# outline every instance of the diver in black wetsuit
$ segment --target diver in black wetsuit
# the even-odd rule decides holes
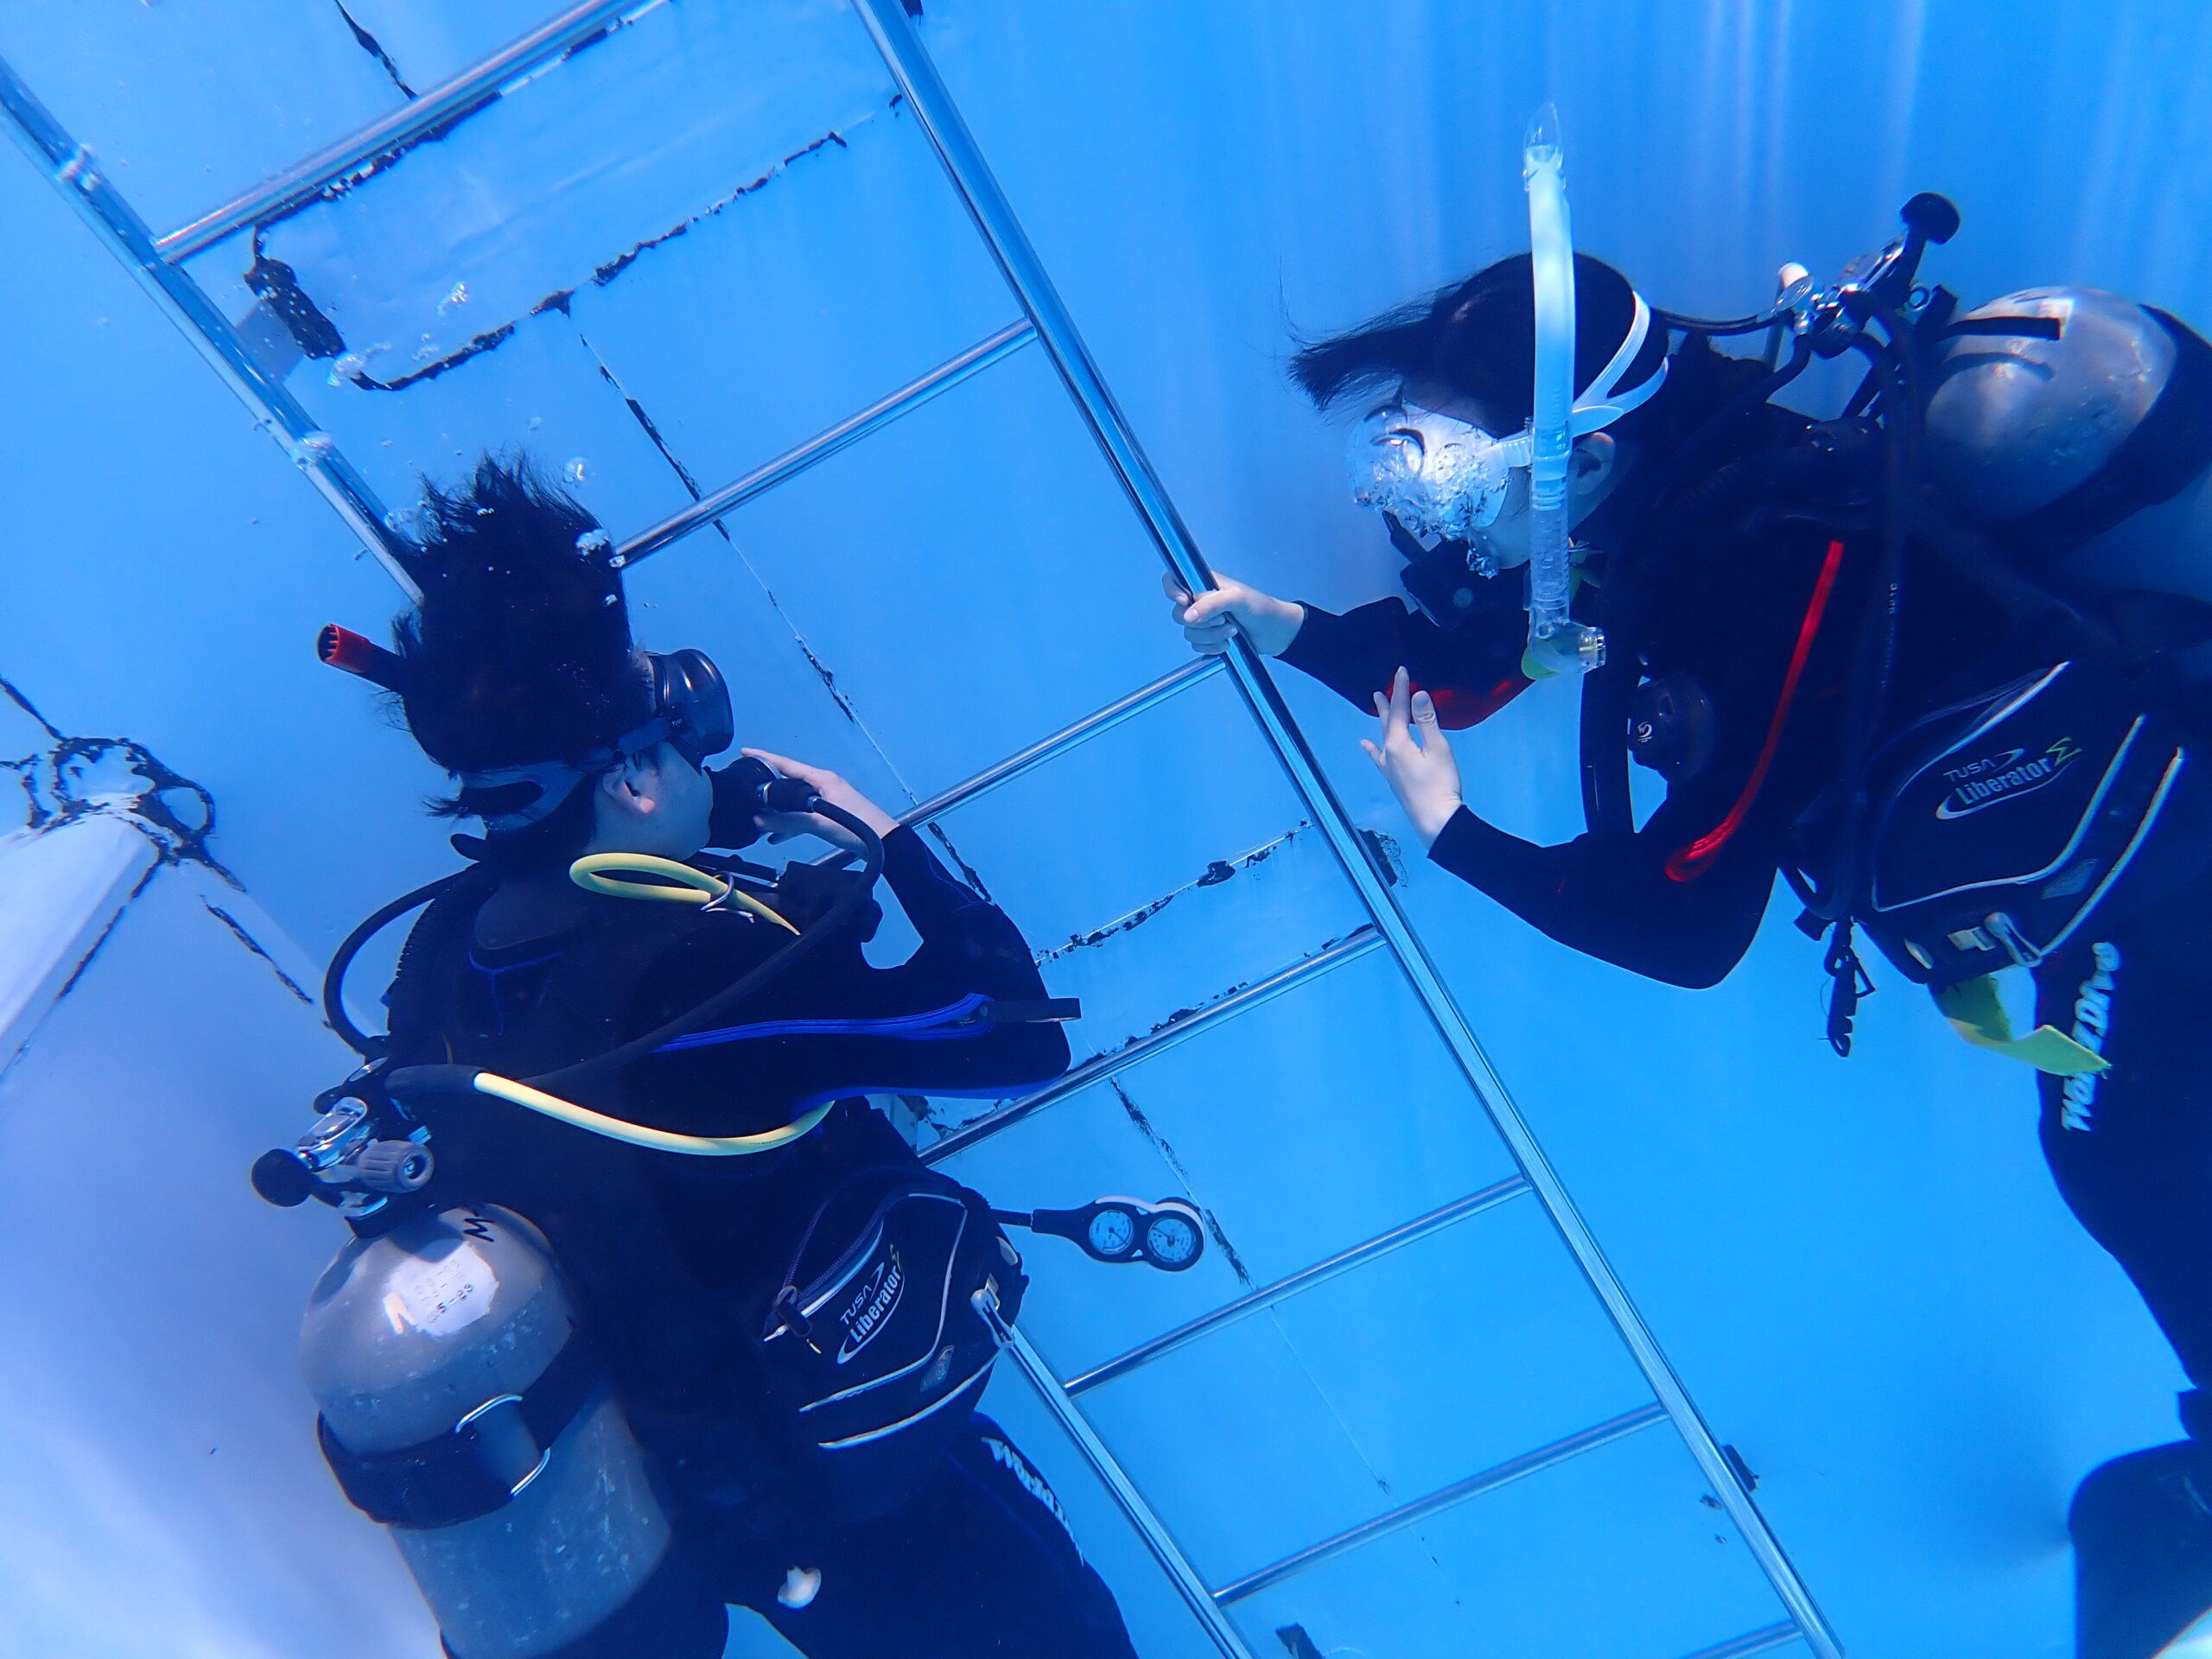
[[[521,472],[486,462],[462,491],[429,496],[432,529],[410,565],[425,594],[385,662],[414,736],[463,786],[443,810],[484,820],[486,836],[454,839],[479,861],[416,925],[390,994],[393,1057],[410,1065],[461,1063],[519,1077],[559,1071],[658,1029],[772,959],[813,924],[831,931],[739,1007],[574,1091],[595,1110],[648,1128],[726,1138],[819,1123],[756,1155],[705,1159],[629,1145],[482,1094],[429,1096],[415,1107],[431,1135],[440,1188],[533,1220],[557,1256],[635,1434],[668,1484],[678,1546],[645,1590],[552,1659],[716,1659],[725,1646],[724,1602],[752,1606],[812,1659],[936,1659],[955,1654],[1130,1659],[1115,1600],[1077,1551],[1050,1488],[976,1403],[981,1373],[916,1417],[872,1427],[851,1452],[813,1443],[778,1360],[807,1329],[785,1291],[807,1247],[865,1226],[881,1193],[906,1179],[939,1182],[861,1094],[879,1090],[1001,1096],[1058,1075],[1070,1054],[1057,1025],[992,1020],[992,1005],[1037,1004],[1046,994],[1021,934],[1001,911],[949,874],[920,840],[833,774],[748,750],[880,838],[883,875],[922,940],[906,963],[878,969],[861,956],[880,912],[833,906],[854,876],[799,867],[774,887],[752,866],[699,857],[702,847],[810,834],[854,848],[854,832],[822,814],[766,811],[702,759],[653,681],[670,659],[643,659],[632,646],[620,577],[590,518]],[[703,908],[583,890],[569,863],[586,852],[687,861],[734,884],[753,903]],[[990,1227],[982,1247],[1009,1318],[1023,1282],[1013,1249]]]
[[[2176,594],[2177,544],[2195,554],[2193,581],[2212,584],[2212,350],[2174,319],[2081,290],[2063,308],[2076,362],[2068,371],[2055,310],[2031,292],[1972,313],[1929,352],[1930,470],[1948,492],[1914,495],[1893,631],[1869,625],[1885,588],[1879,435],[1866,421],[1820,422],[1745,397],[1766,372],[1690,337],[1662,369],[1665,333],[1656,329],[1618,380],[1648,401],[1574,443],[1567,489],[1578,546],[1576,618],[1605,625],[1618,724],[1607,724],[1599,675],[1585,683],[1585,794],[1593,828],[1562,846],[1534,846],[1467,808],[1446,730],[1491,717],[1533,680],[1517,567],[1528,559],[1528,473],[1484,473],[1465,455],[1530,422],[1531,270],[1525,257],[1299,354],[1292,372],[1319,405],[1371,388],[1384,400],[1354,445],[1395,443],[1440,483],[1421,536],[1392,518],[1408,594],[1338,615],[1229,580],[1195,599],[1170,582],[1171,608],[1196,650],[1226,650],[1230,631],[1381,715],[1378,740],[1366,744],[1433,860],[1558,941],[1647,976],[1691,988],[1716,984],[1748,950],[1780,873],[1797,886],[1839,979],[1830,1033],[1847,1052],[1850,1007],[1865,982],[1850,939],[1854,918],[1911,978],[1929,982],[1961,1034],[2040,1067],[2043,1147],[2069,1207],[2130,1274],[2197,1387],[2181,1396],[2188,1441],[2114,1460],[2086,1479],[2075,1503],[2083,1659],[2144,1659],[2212,1605],[2212,1090],[2192,1039],[2212,992],[2207,793],[2186,757],[2212,738],[2203,657],[2212,653],[2212,596]],[[1577,394],[1626,346],[1640,304],[1618,271],[1576,256]],[[1599,807],[1623,744],[1668,780],[1665,800],[1640,827]],[[2017,962],[2032,968],[2041,1030],[2013,1038],[1979,975]],[[2069,375],[2096,383],[2065,409],[2013,407]],[[2064,686],[2041,734],[2023,747],[2015,729]],[[1872,645],[1887,662],[1869,721]]]

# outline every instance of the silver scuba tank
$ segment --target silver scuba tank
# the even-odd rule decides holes
[[[2012,293],[1952,320],[1929,362],[1924,454],[1929,479],[1974,518],[1995,528],[2063,590],[2094,597],[2125,592],[2169,593],[2212,603],[2212,505],[2202,487],[2212,450],[2206,406],[2212,398],[2212,351],[2177,318],[2125,297],[2083,287],[2045,287]],[[2171,502],[2152,530],[2126,527],[2138,512]]]
[[[322,1413],[317,1426],[326,1455],[352,1502],[386,1524],[458,1659],[534,1659],[575,1640],[622,1606],[653,1573],[671,1548],[671,1522],[542,1234],[512,1212],[487,1205],[424,1212],[378,1236],[349,1241],[315,1286],[302,1334],[302,1370]]]

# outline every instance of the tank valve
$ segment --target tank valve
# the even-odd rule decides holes
[[[374,1192],[397,1194],[417,1192],[429,1182],[435,1169],[435,1160],[428,1146],[407,1140],[378,1140],[368,1143],[354,1156],[353,1166],[359,1185]]]
[[[384,1209],[391,1198],[421,1192],[435,1173],[435,1160],[426,1143],[428,1133],[378,1090],[356,1079],[317,1098],[323,1113],[292,1147],[270,1149],[256,1160],[251,1173],[252,1185],[263,1199],[279,1207],[295,1207],[313,1197],[357,1218]]]

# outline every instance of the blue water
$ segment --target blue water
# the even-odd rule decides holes
[[[241,1172],[347,1063],[298,989],[360,913],[454,862],[422,804],[444,780],[309,641],[332,619],[374,632],[403,600],[385,572],[35,168],[0,156],[0,329],[10,374],[0,456],[7,547],[0,753],[68,823],[0,842],[0,1652],[91,1659],[431,1653],[431,1626],[388,1542],[329,1484],[291,1365],[298,1307],[340,1228],[254,1203]],[[1545,99],[1561,111],[1579,241],[1679,309],[1751,310],[1785,258],[1824,272],[1885,238],[1905,195],[1942,189],[1967,222],[1929,270],[1973,302],[2036,281],[2110,287],[2208,321],[2212,21],[2195,7],[1878,0],[1849,9],[1738,3],[1038,5],[930,0],[919,32],[1194,538],[1220,569],[1339,609],[1391,590],[1397,558],[1342,486],[1341,435],[1282,377],[1290,348],[1525,245],[1518,136]],[[2066,1497],[2102,1458],[2171,1437],[2178,1369],[2118,1272],[2065,1216],[2036,1152],[2027,1073],[1965,1047],[1903,986],[1871,1001],[1847,1065],[1821,1041],[1818,961],[1780,899],[1751,957],[1715,991],[1676,992],[1576,957],[1426,864],[1356,741],[1369,722],[1287,674],[1283,693],[1356,823],[1388,838],[1402,901],[1466,1018],[1713,1430],[1758,1473],[1758,1503],[1846,1649],[1864,1659],[2069,1652]],[[1020,315],[860,23],[834,0],[672,0],[264,238],[389,392],[292,364],[285,385],[390,506],[489,448],[528,450],[625,537],[910,381]],[[1186,661],[1158,593],[1159,557],[1036,345],[630,571],[641,644],[704,646],[731,672],[744,740],[836,767],[894,810],[926,798]],[[1647,1403],[1651,1394],[1539,1207],[1519,1197],[1083,1396],[1096,1431],[1211,1586]],[[1190,1275],[1112,1272],[1039,1249],[1025,1331],[1062,1379],[1241,1294],[1513,1174],[1512,1160],[1388,952],[1366,951],[963,1154],[954,1170],[1006,1203],[1185,1192],[1219,1230]],[[1366,914],[1231,686],[1216,676],[944,820],[944,830],[1085,1007],[1077,1055],[1100,1054],[1345,939]],[[1295,1624],[1323,1655],[1687,1659],[1787,1617],[1680,1438],[1663,1422],[1447,1510],[1234,1605],[1249,1651],[1273,1656]],[[372,55],[332,0],[16,0],[0,13],[0,53],[160,233],[388,112],[536,24],[545,0],[346,0]],[[1148,1657],[1215,1652],[1100,1484],[1009,1365],[991,1400],[1054,1484]],[[1579,830],[1571,689],[1542,686],[1460,744],[1471,804],[1514,832],[1551,842]],[[141,783],[127,769],[48,776],[68,738],[128,739],[208,791],[216,827],[158,866],[138,830],[94,844]],[[251,315],[243,236],[186,265],[226,317]]]

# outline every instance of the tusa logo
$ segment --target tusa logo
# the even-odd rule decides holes
[[[895,1245],[871,1274],[854,1293],[838,1316],[846,1333],[835,1360],[841,1366],[857,1355],[883,1329],[899,1301],[904,1285],[902,1263]]]
[[[1934,811],[1936,819],[1947,821],[1966,817],[1989,806],[2034,791],[2056,779],[2082,753],[2070,738],[2060,737],[2042,753],[2030,758],[2024,748],[2014,748],[1944,771],[1943,777],[1954,785]]]

